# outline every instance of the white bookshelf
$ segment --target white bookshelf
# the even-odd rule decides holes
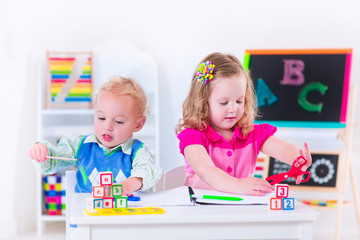
[[[94,50],[93,67],[93,89],[96,90],[102,82],[112,75],[117,74],[136,79],[143,87],[147,95],[150,108],[150,113],[147,117],[146,123],[143,129],[135,134],[134,136],[145,143],[154,156],[157,163],[160,164],[159,153],[159,115],[158,107],[159,103],[158,96],[158,88],[157,65],[153,58],[149,55],[140,51],[131,42],[120,40],[105,43]],[[47,67],[43,66],[40,74],[38,96],[38,115],[37,136],[38,140],[46,140],[56,144],[61,137],[68,134],[88,134],[93,132],[94,109],[45,109],[46,91],[45,92]],[[66,216],[50,215],[46,215],[42,181],[42,176],[38,172],[37,197],[37,231],[40,236],[48,222],[61,221],[65,221]]]

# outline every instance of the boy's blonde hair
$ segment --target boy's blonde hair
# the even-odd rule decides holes
[[[196,69],[193,75],[190,90],[183,104],[183,119],[181,119],[176,127],[176,134],[187,128],[192,128],[200,130],[204,130],[209,124],[209,108],[208,101],[211,91],[210,85],[215,81],[217,77],[230,77],[240,75],[245,77],[247,84],[245,95],[245,100],[244,113],[241,119],[237,123],[236,125],[241,127],[242,131],[245,136],[252,130],[254,121],[257,114],[257,106],[255,93],[253,83],[248,72],[243,67],[240,62],[235,56],[228,54],[224,54],[216,52],[205,57],[200,63],[200,64],[204,62],[209,61],[215,65],[213,73],[214,78],[206,84],[203,84],[196,79]]]
[[[137,103],[139,108],[139,111],[141,116],[145,116],[148,114],[147,97],[143,89],[136,81],[132,79],[126,78],[116,75],[113,76],[111,76],[104,84],[103,83],[97,91],[95,97],[95,104],[96,104],[99,94],[103,92],[110,92],[117,96],[128,95],[132,97]]]

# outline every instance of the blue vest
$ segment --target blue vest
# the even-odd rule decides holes
[[[113,175],[114,180],[121,170],[123,174],[127,178],[130,176],[132,167],[133,160],[135,157],[137,152],[143,145],[143,143],[135,138],[131,147],[131,155],[125,154],[120,146],[115,152],[107,155],[103,149],[99,147],[98,143],[94,142],[84,143],[84,140],[89,136],[84,136],[78,149],[76,156],[76,158],[81,160],[77,162],[78,168],[76,175],[77,182],[75,186],[75,192],[92,192],[92,188],[93,184],[98,184],[99,177],[98,175],[100,172],[111,171]]]

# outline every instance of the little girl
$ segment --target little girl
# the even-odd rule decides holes
[[[275,137],[276,127],[268,124],[254,124],[256,113],[256,102],[253,84],[248,72],[244,70],[239,60],[235,56],[219,53],[212,53],[203,59],[193,76],[190,91],[183,105],[183,118],[175,129],[180,141],[180,151],[185,157],[186,185],[196,188],[209,189],[232,193],[255,195],[263,195],[273,191],[273,187],[265,180],[253,177],[257,157],[260,151],[281,161],[290,164],[300,155],[307,159],[307,163],[303,170],[311,165],[311,156],[305,142],[305,151],[294,145]],[[301,176],[297,178],[296,184],[300,184]]]

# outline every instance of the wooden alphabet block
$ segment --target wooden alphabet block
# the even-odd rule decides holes
[[[294,210],[294,204],[295,206],[294,198],[283,198],[283,210]]]
[[[123,188],[122,190],[122,185],[120,184],[114,184],[112,185],[112,189],[111,193],[112,191],[112,196],[115,197],[122,196]]]
[[[270,198],[270,209],[273,210],[282,210],[282,198]]]
[[[289,193],[289,185],[285,184],[277,184],[275,185],[276,197],[279,198],[287,198]]]
[[[105,187],[103,186],[93,186],[93,198],[104,198],[105,196]]]
[[[128,206],[127,197],[115,197],[115,208],[127,208]]]
[[[112,185],[113,181],[113,177],[112,172],[101,172],[99,173],[100,177],[100,185],[103,186],[107,186]]]

